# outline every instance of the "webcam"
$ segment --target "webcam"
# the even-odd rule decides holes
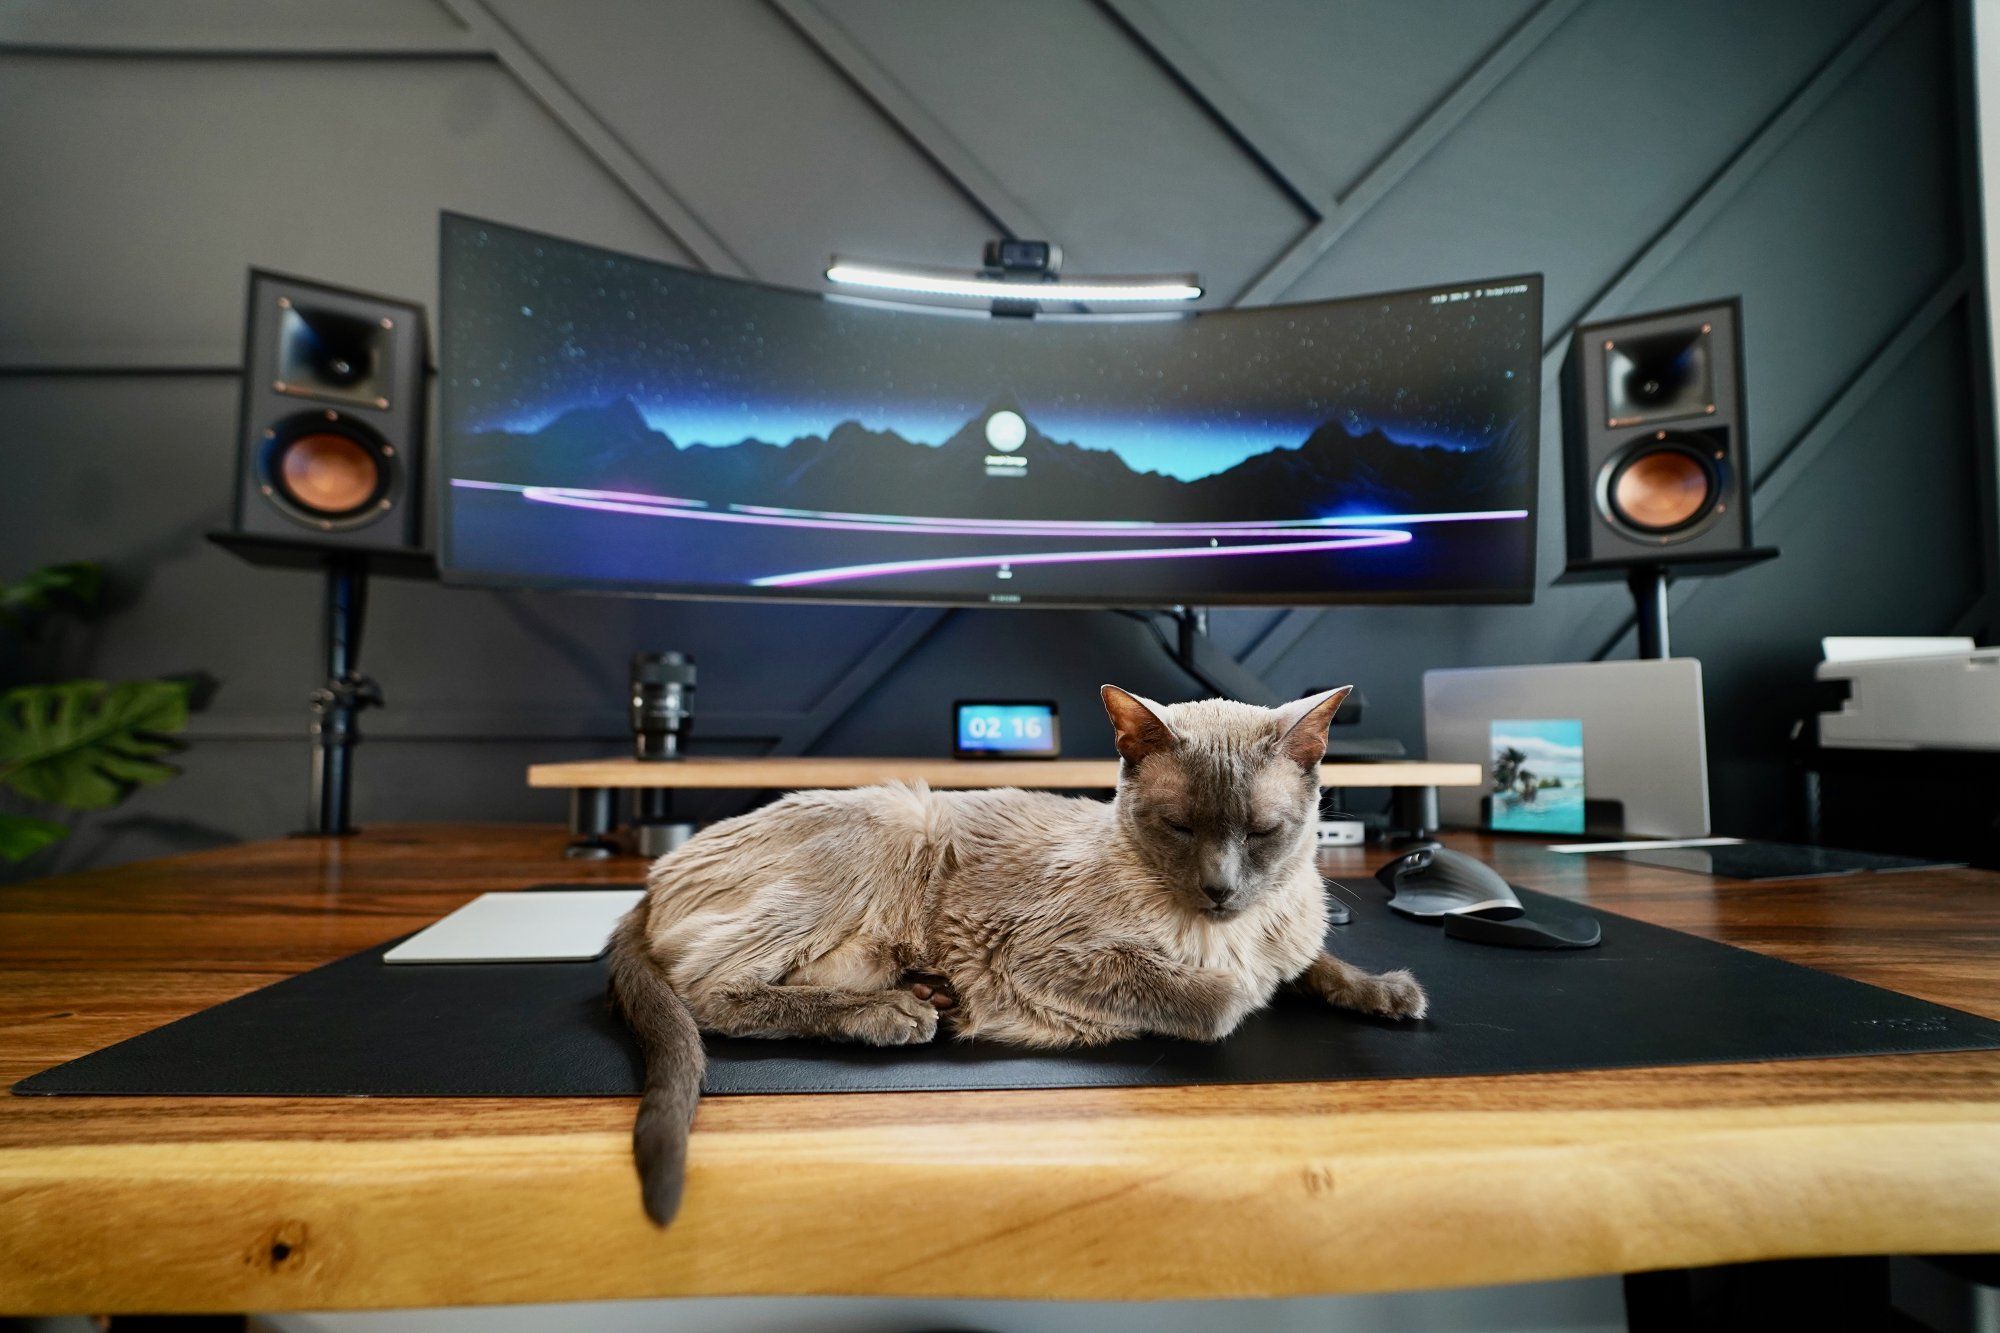
[[[1033,275],[1049,278],[1056,276],[1061,268],[1062,253],[1060,247],[1046,241],[995,239],[985,243],[983,254],[984,267],[995,276]]]

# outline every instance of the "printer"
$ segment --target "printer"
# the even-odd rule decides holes
[[[2000,647],[1974,648],[1971,638],[1834,639],[1824,640],[1825,658],[1815,669],[1817,698],[1799,749],[1804,819],[1808,840],[1879,852],[1961,859],[1975,865],[2000,869]]]
[[[1817,665],[1819,745],[1829,749],[2000,751],[2000,647],[1974,648],[1971,638],[1901,639],[1828,639],[1822,641],[1826,659]]]

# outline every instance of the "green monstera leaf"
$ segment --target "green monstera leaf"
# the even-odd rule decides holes
[[[74,608],[95,605],[101,591],[102,577],[100,567],[91,562],[74,562],[43,567],[14,583],[0,583],[0,620],[17,624],[64,603]]]
[[[22,797],[78,810],[99,809],[115,805],[135,787],[166,781],[179,771],[159,758],[177,747],[166,735],[183,729],[188,718],[189,682],[168,680],[113,683],[86,680],[20,687],[0,693],[0,782]]]
[[[0,813],[0,861],[19,861],[67,836],[69,830],[62,824],[27,816]]]

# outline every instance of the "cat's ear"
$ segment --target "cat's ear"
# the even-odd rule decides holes
[[[1107,683],[1100,691],[1105,708],[1116,732],[1116,748],[1123,759],[1136,764],[1147,756],[1172,747],[1179,740],[1160,714],[1163,706]]]
[[[1281,750],[1288,757],[1308,769],[1316,768],[1324,757],[1328,728],[1337,709],[1352,690],[1351,685],[1324,691],[1277,708]]]

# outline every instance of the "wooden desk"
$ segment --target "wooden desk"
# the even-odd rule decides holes
[[[1374,1291],[1541,1279],[1783,1256],[2000,1250],[2000,1052],[1550,1075],[1273,1086],[716,1098],[700,1110],[682,1219],[664,1234],[643,1221],[628,1156],[630,1100],[0,1098],[0,1309],[8,1312],[350,1308],[725,1293],[848,1293],[1090,1298],[1235,1296]],[[288,839],[0,889],[0,1078],[8,1081],[428,922],[477,892],[549,880],[636,879],[636,860],[554,868],[556,828],[381,826],[345,843]],[[1547,853],[1536,842],[1454,839],[1528,885],[2000,1018],[2000,876],[1955,870],[1727,887],[1688,874]],[[1380,852],[1330,852],[1329,872],[1357,876]]]

